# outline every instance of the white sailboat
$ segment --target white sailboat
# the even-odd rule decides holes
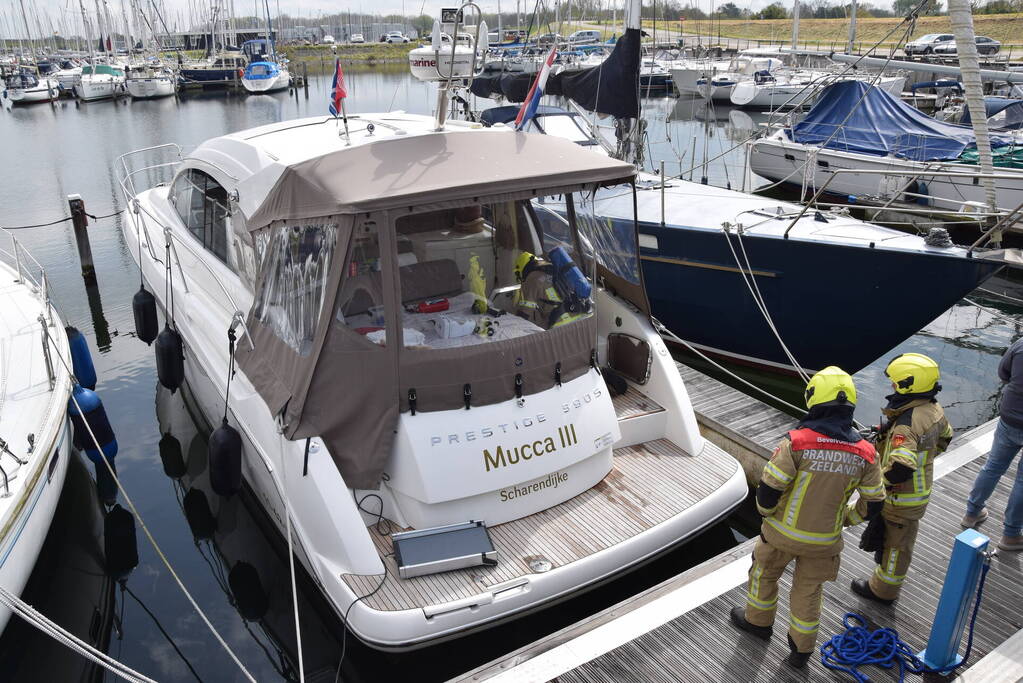
[[[67,411],[71,388],[69,344],[57,312],[48,300],[45,273],[10,233],[3,231],[0,236],[7,241],[0,250],[0,344],[0,406],[0,583],[0,587],[17,596],[24,588],[48,531],[63,485],[69,461],[74,456]],[[0,607],[0,630],[6,627],[11,615],[10,609]]]
[[[151,99],[170,96],[176,92],[177,82],[176,74],[170,68],[147,64],[127,69],[125,86],[129,95],[134,99]]]

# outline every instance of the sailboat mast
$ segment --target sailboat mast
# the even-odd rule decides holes
[[[20,7],[25,30],[25,35],[30,51],[34,51],[32,45],[32,36],[27,18],[24,2],[24,0],[19,0]],[[24,55],[24,49],[23,52],[23,57]]]
[[[967,105],[976,139],[980,172],[986,175],[992,174],[994,170],[993,158],[987,121],[986,108],[984,102],[982,81],[973,25],[972,12],[969,0],[949,0],[949,17],[955,40]],[[982,178],[981,182],[984,188],[988,207],[993,213],[997,208],[997,203],[993,178]],[[992,241],[1000,241],[995,236]]]
[[[799,29],[800,9],[800,4],[799,0],[794,0],[792,16],[792,31],[791,46],[793,50],[798,48]]]
[[[852,54],[854,51],[856,32],[857,10],[857,0],[851,0],[849,32],[848,38],[847,53]]]

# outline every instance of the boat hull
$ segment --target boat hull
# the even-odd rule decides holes
[[[271,78],[252,79],[243,77],[242,82],[243,86],[248,92],[256,94],[261,93],[269,93],[282,91],[288,89],[291,83],[291,78],[289,72],[283,70]]]
[[[176,84],[173,78],[169,77],[161,78],[132,78],[127,80],[126,87],[129,94],[133,99],[150,99],[164,97],[173,95],[176,90]]]
[[[75,94],[81,101],[93,101],[114,98],[124,93],[125,87],[125,79],[101,75],[96,77],[83,76],[75,86]]]
[[[14,104],[30,104],[46,102],[50,102],[59,98],[60,92],[60,88],[59,84],[56,80],[46,79],[41,79],[39,85],[35,87],[26,89],[10,88],[6,90],[7,98]]]
[[[966,203],[981,207],[987,204],[983,185],[974,182],[973,174],[979,170],[974,165],[925,163],[804,146],[776,136],[750,143],[750,166],[753,172],[769,180],[814,188],[820,188],[831,179],[826,191],[851,197],[870,196],[884,200],[896,198],[948,211],[961,211]],[[998,175],[1018,176],[1018,178],[999,178],[994,181],[997,205],[1010,210],[1023,203],[1023,170],[997,168]],[[963,172],[963,179],[928,176],[926,170],[937,172]],[[837,169],[851,169],[898,174],[889,176],[873,173],[832,173]],[[815,155],[812,178],[804,171],[808,152]],[[908,190],[932,197],[927,199],[904,195]]]
[[[61,424],[53,449],[48,453],[31,490],[26,495],[25,502],[0,542],[0,585],[15,595],[21,595],[35,565],[52,520],[64,483],[70,458],[74,457],[69,422],[65,419]],[[0,632],[5,629],[12,615],[11,611],[5,607],[0,607]]]
[[[835,364],[854,374],[932,321],[949,307],[997,272],[1001,266],[989,261],[922,253],[749,235],[742,238],[750,265],[757,274],[756,282],[779,333],[799,364],[809,371]],[[642,269],[653,314],[675,334],[699,347],[722,356],[776,370],[792,371],[792,365],[753,299],[722,231],[640,222],[640,231],[648,245],[652,237],[658,248],[642,247]],[[915,294],[906,282],[905,273],[913,273],[913,282],[928,283]],[[732,247],[738,250],[733,234]]]

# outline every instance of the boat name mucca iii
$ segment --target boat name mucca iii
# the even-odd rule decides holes
[[[484,465],[487,471],[514,464],[557,451],[559,447],[551,435],[542,440],[538,440],[505,450],[501,445],[496,448],[496,452],[492,455],[488,449],[483,450]],[[557,433],[561,448],[566,448],[578,443],[574,425],[570,424],[558,428]]]

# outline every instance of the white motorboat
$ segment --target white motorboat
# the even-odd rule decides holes
[[[68,415],[68,403],[72,386],[69,344],[57,312],[48,299],[45,273],[10,233],[3,231],[0,236],[8,241],[0,250],[0,371],[3,381],[0,385],[0,554],[0,587],[14,595],[20,595],[33,568],[50,526],[73,451]],[[7,607],[0,607],[0,631],[6,626],[12,614]]]
[[[171,96],[177,91],[177,79],[172,70],[166,67],[147,66],[128,68],[125,84],[128,94],[134,99],[150,99]]]
[[[746,498],[747,486],[737,462],[703,437],[673,359],[648,318],[634,219],[613,224],[593,219],[594,190],[603,185],[634,193],[634,167],[588,151],[568,140],[406,114],[349,115],[344,134],[329,116],[289,121],[211,139],[171,166],[173,178],[149,189],[135,188],[134,178],[151,176],[150,150],[124,156],[123,188],[132,207],[122,227],[145,279],[184,341],[184,376],[203,413],[215,424],[223,417],[229,362],[227,330],[238,329],[237,364],[228,402],[228,422],[241,432],[243,475],[282,532],[289,512],[298,557],[356,636],[377,647],[410,648],[479,629],[591,587],[693,537]],[[427,531],[472,520],[483,521],[498,562],[408,578],[394,555],[390,531]],[[525,251],[558,259],[567,252],[579,264],[566,300],[573,313],[532,322],[515,314],[518,291],[513,266]],[[541,202],[555,196],[570,198],[566,219],[544,209]],[[173,309],[163,298],[166,286],[173,288]]]
[[[92,101],[112,98],[122,95],[125,91],[126,76],[123,68],[107,64],[91,64],[82,67],[82,72],[74,87],[74,93],[81,101]]]
[[[28,104],[44,102],[50,102],[58,98],[60,94],[60,85],[56,79],[48,77],[39,77],[25,69],[7,77],[4,81],[4,91],[1,97],[13,104]]]

